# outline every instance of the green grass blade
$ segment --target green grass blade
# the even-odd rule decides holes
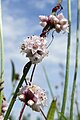
[[[63,120],[67,120],[67,118],[60,112],[58,112],[60,116],[61,116]]]
[[[80,18],[79,20],[80,16],[79,18],[80,12],[80,0],[78,0],[78,4],[77,17],[77,24],[76,37],[76,57],[75,66],[74,77],[72,91],[71,100],[70,113],[70,120],[73,120],[73,113],[74,101],[74,97],[76,85],[77,76],[78,68],[78,55],[79,41],[79,24]]]
[[[2,88],[3,90],[4,77],[4,47],[3,38],[2,25],[2,12],[1,3],[2,5],[1,0],[0,1],[0,112],[1,114],[2,101],[3,97],[3,93]]]
[[[65,81],[64,89],[63,98],[61,111],[63,115],[65,111],[65,109],[67,97],[68,81],[69,77],[69,71],[70,57],[70,45],[71,31],[71,0],[68,0],[68,17],[69,29],[68,38],[67,51],[66,64],[66,68]],[[61,118],[61,120],[62,120],[62,119]]]
[[[50,106],[47,116],[47,120],[54,120],[54,117],[56,109],[56,100],[53,100]]]
[[[54,97],[52,89],[49,81],[47,73],[45,67],[43,65],[43,69],[46,79],[50,92],[52,99]]]

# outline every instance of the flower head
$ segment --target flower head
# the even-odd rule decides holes
[[[42,107],[46,105],[46,102],[47,98],[44,90],[39,87],[40,86],[34,85],[28,85],[24,87],[19,91],[20,96],[19,94],[19,99],[25,103],[25,104],[29,106],[35,111],[39,112],[40,111],[40,107]]]
[[[26,57],[30,57],[29,58],[32,62],[34,64],[41,62],[42,60],[48,53],[46,46],[46,41],[44,37],[36,36],[37,35],[29,37],[27,39],[26,38],[24,42],[21,46],[21,52],[26,54]]]
[[[68,28],[69,26],[68,21],[61,12],[60,14],[56,15],[58,16],[54,15],[49,15],[48,17],[46,16],[39,16],[40,22],[41,20],[40,24],[43,28],[44,27],[48,24],[51,26],[53,26],[53,29],[57,30],[55,31],[59,33],[60,31],[64,31],[68,32]]]

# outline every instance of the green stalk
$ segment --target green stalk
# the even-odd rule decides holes
[[[28,62],[25,66],[23,72],[23,74],[17,87],[14,94],[10,103],[7,111],[4,117],[4,120],[8,120],[9,116],[15,102],[17,97],[17,92],[18,94],[19,90],[21,87],[23,83],[28,72],[30,68],[32,63],[30,62]]]
[[[1,5],[1,0],[0,1],[0,64],[1,64],[0,68],[1,66],[0,70],[1,68],[0,75],[0,114],[1,112],[2,104],[3,94],[3,90],[2,92],[3,88],[4,76],[4,45],[3,40],[2,27],[2,13],[1,8],[2,10]]]
[[[66,64],[66,68],[65,81],[64,89],[63,98],[62,106],[61,111],[63,115],[64,115],[66,103],[67,97],[68,81],[69,77],[69,71],[70,57],[70,45],[71,31],[71,2],[72,1],[68,0],[67,5],[68,3],[68,17],[69,29],[68,38],[67,51]],[[61,118],[61,120],[62,120],[62,119]]]
[[[54,98],[53,92],[51,87],[50,83],[46,70],[44,66],[43,67],[43,68],[46,79],[50,92],[52,99]],[[56,111],[59,119],[59,114],[58,109],[56,106]]]
[[[80,115],[79,108],[79,104],[76,98],[76,102],[77,114],[77,120],[80,120]]]
[[[74,101],[74,97],[76,85],[77,76],[78,68],[78,55],[79,41],[79,22],[80,18],[79,20],[80,10],[80,0],[78,0],[78,4],[77,17],[77,24],[76,37],[76,58],[75,67],[74,78],[72,90],[71,100],[70,113],[70,120],[73,120],[73,113]]]
[[[50,92],[52,99],[54,97],[52,89],[48,78],[48,75],[47,75],[45,67],[43,65],[43,69],[45,74],[46,79]]]

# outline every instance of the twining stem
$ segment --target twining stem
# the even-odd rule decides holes
[[[22,108],[20,113],[19,120],[21,120],[24,110],[26,106],[26,104],[24,104]]]
[[[69,71],[70,57],[70,44],[71,30],[71,0],[68,0],[67,5],[68,3],[68,17],[69,29],[68,38],[67,51],[66,65],[66,69],[65,80],[64,91],[63,95],[63,99],[62,104],[61,113],[64,115],[66,103],[67,97],[68,81],[69,77]],[[61,118],[61,120],[62,120],[62,119]]]
[[[73,113],[74,101],[74,97],[76,85],[77,76],[78,68],[78,55],[79,41],[79,25],[80,17],[79,19],[80,15],[80,0],[78,0],[78,4],[77,17],[77,24],[76,37],[76,58],[75,65],[74,78],[72,90],[71,100],[70,113],[70,120],[73,120]]]
[[[41,108],[40,110],[42,114],[45,119],[46,120],[47,120],[47,119],[43,111],[42,110]]]
[[[31,76],[30,81],[30,85],[32,82],[33,75],[36,67],[36,64],[34,64],[34,65]]]
[[[12,98],[7,111],[4,117],[4,120],[8,120],[8,118],[12,109],[14,104],[16,100],[17,94],[19,91],[19,89],[22,85],[29,70],[32,64],[31,62],[32,61],[28,62],[25,66],[23,70],[23,74],[17,87]]]
[[[1,5],[1,0],[0,1],[0,65],[1,63],[0,68],[1,66],[0,71],[1,69],[0,73],[1,71],[0,76],[0,114],[1,112],[2,103],[3,95],[3,91],[1,90],[3,90],[4,76],[4,46],[3,39],[2,26],[2,13],[1,8],[2,10]]]

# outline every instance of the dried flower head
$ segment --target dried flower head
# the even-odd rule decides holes
[[[34,64],[41,62],[42,60],[48,53],[46,46],[46,42],[47,42],[45,38],[43,37],[38,36],[34,35],[34,36],[29,37],[26,39],[25,40],[23,44],[21,46],[21,52],[26,54],[26,57],[30,57],[29,58],[32,62]]]
[[[29,106],[35,111],[39,112],[40,111],[40,107],[44,107],[46,104],[47,98],[44,90],[39,87],[40,86],[34,85],[28,85],[24,87],[19,91],[19,99],[25,103],[25,104]]]
[[[68,21],[61,12],[60,15],[59,13],[56,17],[56,15],[42,16],[40,14],[39,18],[41,22],[40,23],[41,26],[44,27],[48,24],[48,25],[53,26],[50,28],[55,28],[53,29],[57,30],[55,31],[59,33],[60,31],[64,31],[68,32],[68,28],[69,26]]]

